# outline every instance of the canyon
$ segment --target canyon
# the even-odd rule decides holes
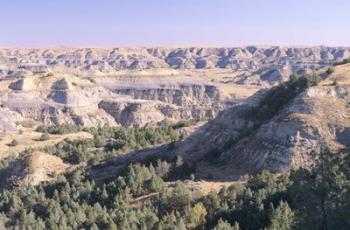
[[[247,98],[261,90],[265,90],[286,81],[292,73],[303,75],[331,65],[350,56],[350,49],[339,47],[267,47],[250,46],[233,48],[189,47],[175,48],[170,47],[142,48],[66,48],[62,47],[52,48],[22,48],[0,49],[0,93],[1,112],[0,129],[14,131],[21,129],[21,124],[31,122],[38,124],[75,124],[85,126],[122,125],[128,127],[140,127],[193,119],[198,120],[213,119],[221,111],[247,102]]]

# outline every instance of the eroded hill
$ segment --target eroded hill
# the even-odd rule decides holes
[[[0,129],[14,131],[21,129],[21,124],[28,121],[46,124],[76,124],[85,126],[122,125],[128,127],[138,127],[162,124],[181,120],[214,118],[220,111],[244,102],[246,98],[263,88],[267,88],[285,81],[291,73],[305,73],[327,66],[350,56],[349,48],[313,47],[306,48],[278,47],[252,47],[224,48],[81,48],[0,49],[0,105]]]
[[[57,176],[63,173],[67,173],[77,167],[65,163],[58,157],[37,151],[26,156],[22,159],[18,159],[8,166],[5,170],[1,171],[0,189],[5,187],[16,186],[14,187],[23,186],[35,186],[44,181],[48,181],[55,180]]]
[[[202,177],[233,180],[246,175],[254,174],[265,169],[275,172],[286,172],[293,168],[309,166],[313,159],[311,151],[319,152],[321,148],[328,147],[335,152],[349,148],[350,144],[349,137],[350,119],[349,121],[350,64],[337,66],[328,71],[328,75],[323,75],[327,78],[316,85],[312,85],[296,93],[288,100],[281,102],[278,108],[274,107],[279,98],[269,98],[269,93],[279,90],[283,91],[285,96],[291,94],[287,85],[273,88],[254,105],[245,105],[226,110],[215,119],[204,126],[185,142],[180,144],[178,153],[187,152],[187,158],[197,163],[197,173]]]

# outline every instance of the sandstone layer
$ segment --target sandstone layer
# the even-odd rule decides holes
[[[245,102],[248,97],[260,90],[279,84],[287,79],[291,73],[300,73],[311,72],[334,63],[350,56],[350,49],[339,47],[263,47],[249,46],[232,48],[189,47],[175,48],[167,47],[145,48],[74,48],[0,49],[0,101],[2,117],[0,124],[1,130],[15,130],[21,128],[20,124],[28,120],[43,124],[72,123],[85,126],[122,125],[129,127],[140,127],[190,119],[212,119],[221,111]]]

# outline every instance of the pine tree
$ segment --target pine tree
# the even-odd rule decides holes
[[[43,133],[39,138],[39,141],[44,141],[49,140],[50,137],[49,136],[47,132]]]
[[[111,218],[110,217],[109,222],[107,226],[107,230],[117,230],[118,229],[116,224],[115,224]]]
[[[221,220],[223,219],[219,219],[218,223],[214,229],[212,230],[239,230],[239,226],[238,229],[235,228],[230,225],[231,224],[226,221]],[[236,226],[236,223],[235,224]],[[238,227],[238,224],[237,225]]]
[[[195,228],[201,225],[205,222],[207,214],[207,211],[205,207],[202,203],[198,203],[193,206],[195,207],[190,208],[189,213],[189,222],[188,227],[191,228]]]
[[[191,194],[186,187],[181,181],[177,181],[174,188],[172,192],[172,195],[170,199],[171,205],[175,208],[181,208],[185,206],[189,206],[191,199]]]
[[[178,230],[186,230],[187,229],[184,221],[183,218],[179,218],[179,220],[178,220],[176,225],[177,229]]]
[[[269,230],[290,230],[293,228],[294,222],[294,213],[290,208],[287,202],[285,202],[281,201],[279,205],[273,212],[271,218],[271,225],[269,226]]]

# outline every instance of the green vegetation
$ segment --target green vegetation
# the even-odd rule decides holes
[[[54,73],[50,72],[43,74],[42,77],[50,77],[54,76]]]
[[[172,128],[177,129],[185,127],[188,127],[196,124],[199,121],[193,120],[182,120],[172,125]]]
[[[328,76],[329,75],[331,74],[334,73],[334,68],[328,68],[326,72]]]
[[[50,137],[49,137],[48,133],[44,132],[39,138],[39,141],[44,141],[49,140]]]
[[[211,163],[221,163],[218,160],[222,152],[227,150],[236,143],[236,141],[244,137],[249,135],[261,125],[270,119],[277,114],[292,100],[300,93],[309,87],[316,86],[322,79],[321,77],[315,74],[300,76],[294,74],[290,76],[288,81],[281,84],[272,88],[266,93],[262,97],[260,101],[256,106],[247,108],[241,115],[245,119],[249,119],[254,125],[247,129],[240,132],[240,136],[234,139],[230,139],[222,146],[217,146],[206,154],[206,159]]]
[[[337,79],[334,79],[332,83],[333,86],[337,86],[338,84]]]
[[[346,58],[348,59],[343,59],[342,61],[338,62],[335,63],[334,66],[347,64],[350,63],[350,58]]]
[[[0,197],[0,219],[7,228],[24,227],[34,229],[182,229],[349,229],[350,203],[350,173],[349,169],[350,157],[349,153],[333,154],[326,149],[321,153],[311,170],[301,169],[292,172],[288,175],[277,176],[265,171],[252,178],[245,184],[237,184],[223,190],[217,194],[213,192],[205,196],[194,196],[182,182],[178,181],[173,188],[169,188],[153,166],[130,165],[126,171],[110,182],[98,185],[80,170],[60,177],[53,183],[44,183],[36,187],[28,187],[21,190],[4,190]]]
[[[171,126],[165,126],[161,127],[156,127],[134,128],[129,129],[122,127],[114,127],[86,128],[85,131],[92,133],[94,137],[93,140],[71,140],[67,139],[53,146],[46,147],[44,151],[54,155],[58,156],[67,162],[74,164],[85,162],[94,165],[101,161],[129,151],[136,150],[157,145],[166,144],[177,140],[181,137],[179,130],[175,129]],[[72,132],[72,130],[80,130],[80,127],[74,128],[72,127],[68,128],[65,126],[55,126],[53,127],[48,127],[45,129],[40,129],[40,131],[52,133],[63,133]]]
[[[303,76],[291,75],[289,81],[288,81],[273,88],[266,94],[257,107],[252,110],[251,113],[258,121],[263,122],[272,117],[301,92],[307,88],[313,86],[315,86],[322,80],[321,77],[315,74]]]
[[[308,169],[293,170],[288,174],[278,176],[265,171],[251,178],[245,183],[238,183],[222,190],[218,193],[212,192],[207,195],[193,194],[182,181],[178,181],[170,186],[166,181],[175,181],[180,178],[194,178],[196,166],[185,161],[180,155],[172,159],[160,159],[159,156],[139,164],[131,164],[118,175],[110,175],[113,179],[95,182],[93,176],[81,168],[71,173],[59,176],[55,181],[42,183],[36,187],[8,188],[0,192],[0,227],[12,229],[180,229],[214,229],[218,230],[239,229],[350,229],[350,154],[346,152],[337,154],[332,153],[326,148],[319,155],[312,153],[315,163]],[[83,162],[90,166],[127,151],[163,144],[173,143],[181,137],[178,126],[171,126],[127,129],[122,127],[113,128],[105,127],[85,129],[94,135],[92,140],[66,140],[53,146],[45,148],[44,151],[59,156],[69,163],[76,164]],[[12,157],[0,162],[0,177],[3,170],[16,158]],[[55,133],[68,132],[56,127],[43,129],[43,135],[50,130]],[[294,92],[300,83],[298,79],[287,89]],[[279,105],[264,102],[266,106],[279,109]]]
[[[61,135],[71,133],[75,133],[83,130],[84,129],[80,126],[76,125],[62,124],[64,125],[41,126],[40,126],[35,130],[38,132],[46,133],[56,135]]]
[[[13,147],[18,145],[19,144],[17,140],[15,139],[14,139],[7,145]]]

